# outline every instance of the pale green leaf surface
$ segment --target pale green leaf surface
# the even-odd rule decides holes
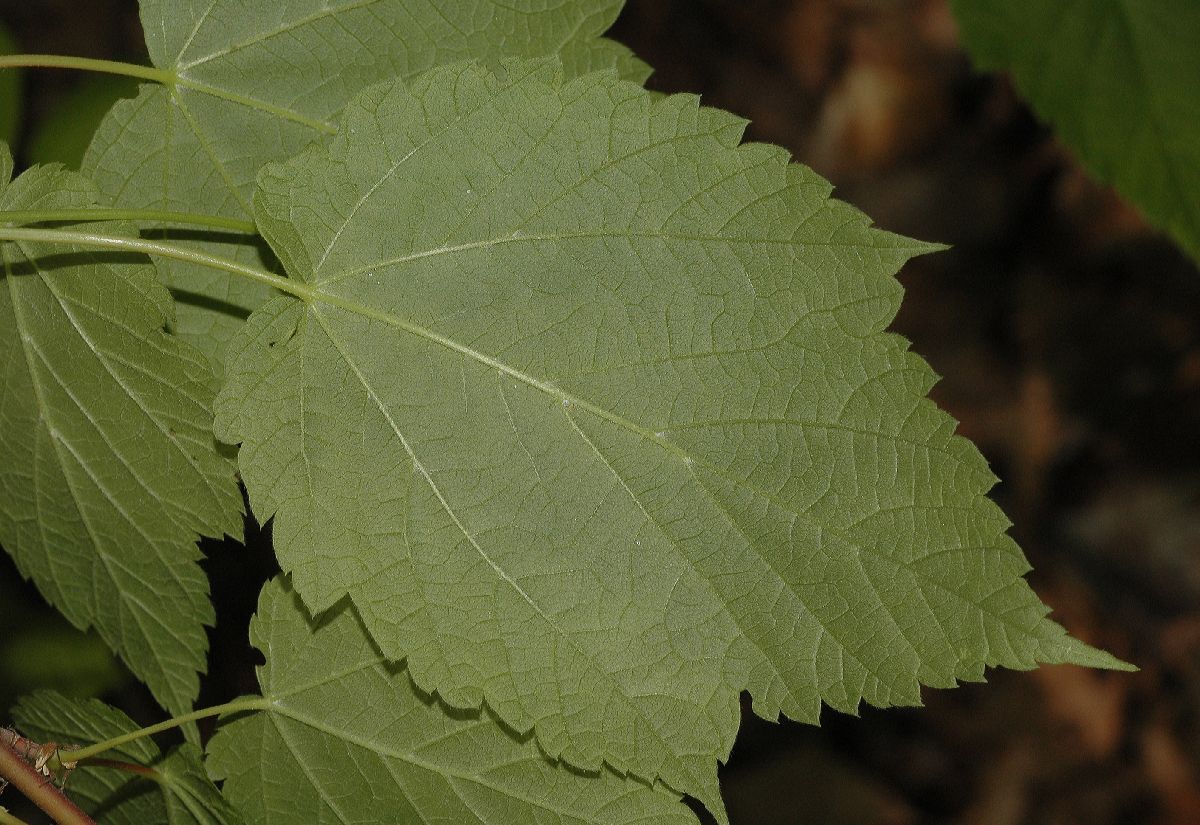
[[[321,611],[348,592],[384,653],[407,661],[417,685],[462,708],[486,703],[519,731],[534,728],[547,752],[589,769],[606,762],[695,795],[719,811],[715,763],[728,754],[738,725],[738,692],[748,688],[760,715],[816,721],[823,701],[837,708],[919,703],[919,687],[982,678],[985,665],[1031,668],[1037,661],[1115,662],[1066,636],[1021,577],[1028,567],[999,510],[983,495],[995,481],[975,447],[953,434],[954,422],[924,397],[935,377],[900,337],[884,333],[901,299],[895,270],[928,246],[875,230],[861,213],[829,197],[830,185],[773,146],[738,146],[745,122],[684,96],[661,99],[607,74],[562,84],[545,65],[513,64],[501,78],[463,65],[372,88],[349,107],[339,138],[261,173],[256,221],[290,274],[313,290],[311,302],[280,296],[255,313],[230,350],[227,385],[217,401],[217,435],[242,446],[239,461],[255,513],[274,518],[277,555],[310,608]]]
[[[142,0],[141,15],[152,63],[179,78],[174,88],[146,84],[137,99],[116,104],[98,130],[82,166],[120,206],[198,212],[245,219],[250,216],[255,174],[266,161],[286,159],[313,140],[353,95],[371,83],[398,76],[408,77],[437,65],[470,58],[493,62],[503,58],[559,54],[576,73],[614,65],[629,77],[644,78],[647,69],[623,47],[600,37],[616,16],[624,0],[454,0],[339,0],[327,3],[308,0],[249,3],[242,0]],[[184,263],[159,262],[160,271],[180,300],[176,330],[219,364],[219,353],[247,314],[270,296],[270,288]],[[250,263],[259,256],[254,245],[233,236],[205,244],[209,251]]]
[[[174,825],[222,825],[226,823],[233,825],[243,822],[243,818],[234,807],[215,787],[209,778],[204,765],[202,752],[196,745],[185,743],[173,749],[155,766],[167,815],[165,821]],[[303,817],[299,817],[294,821],[303,821]]]
[[[1099,179],[1112,184],[1157,226],[1166,229],[1187,253],[1200,262],[1200,4],[1193,0],[1076,0],[1067,3],[1038,0],[953,0],[952,4],[970,53],[983,69],[1009,71],[1021,92]]]
[[[164,756],[150,738],[141,738],[105,752],[100,758],[150,767],[154,773],[149,778],[101,766],[81,766],[73,771],[66,786],[68,795],[102,825],[147,825],[154,822],[175,825],[237,825],[242,819],[206,776],[199,748],[185,743]],[[139,726],[123,713],[97,700],[76,700],[51,692],[40,692],[23,698],[13,710],[15,725],[25,735],[40,742],[54,741],[62,745],[91,745],[138,730]]]
[[[565,825],[681,825],[697,821],[672,793],[606,772],[586,776],[548,761],[531,739],[517,740],[486,714],[451,714],[434,699],[416,692],[405,670],[389,662],[378,650],[346,603],[314,623],[290,588],[278,578],[265,586],[251,630],[252,643],[267,657],[258,679],[269,709],[223,723],[210,745],[208,767],[215,777],[223,779],[225,793],[253,825],[307,823],[389,822],[470,825],[550,824]]]
[[[206,358],[162,331],[173,307],[147,261],[29,243],[3,243],[0,252],[0,543],[48,600],[78,628],[93,626],[166,707],[178,713],[189,708],[198,691],[197,671],[204,670],[207,641],[204,626],[213,620],[207,580],[197,561],[199,535],[240,534],[242,507],[233,464],[218,455],[211,431],[211,372]],[[0,148],[0,209],[62,209],[95,206],[95,188],[80,175],[54,167],[36,167],[9,184],[12,165],[6,149]],[[129,228],[111,224],[100,227],[118,233]]]

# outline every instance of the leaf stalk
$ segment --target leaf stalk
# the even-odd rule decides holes
[[[48,54],[0,55],[0,69],[11,68],[38,68],[71,69],[121,75],[158,83],[169,89],[180,87],[226,100],[236,104],[268,113],[326,134],[334,134],[338,131],[334,125],[319,118],[307,116],[297,111],[246,95],[200,82],[194,79],[182,77],[176,72],[155,67],[116,61]]]
[[[226,703],[191,712],[102,742],[81,748],[63,749],[61,755],[64,761],[79,762],[91,759],[116,747],[181,726],[187,723],[215,716],[239,712],[265,710],[271,706],[269,700],[260,696],[248,696]],[[107,767],[116,767],[111,764]]]
[[[158,210],[97,207],[81,209],[25,210],[0,210],[0,224],[26,224],[56,222],[122,221],[155,222],[192,225],[257,235],[257,226],[253,222],[220,216],[197,213]]]
[[[108,768],[136,775],[164,785],[164,780],[160,772],[150,767],[139,764],[101,758],[89,758],[79,763],[80,767],[87,768],[91,767]]]
[[[316,292],[310,287],[298,281],[273,274],[267,271],[192,249],[162,242],[88,232],[0,226],[0,241],[31,242],[68,245],[72,246],[135,253],[178,260],[220,270],[268,285],[309,303],[316,299]]]
[[[166,85],[173,85],[177,79],[174,73],[153,67],[116,61],[80,57],[68,55],[39,54],[0,55],[0,69],[11,68],[48,68],[71,69],[127,76],[151,81]]]

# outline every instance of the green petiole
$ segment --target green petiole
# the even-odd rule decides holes
[[[265,697],[244,697],[227,703],[206,708],[183,715],[95,744],[76,749],[61,749],[59,756],[65,762],[80,762],[95,757],[121,745],[163,732],[197,720],[221,715],[249,711],[256,711],[268,709],[271,703]]]
[[[174,73],[152,67],[122,62],[64,55],[41,54],[0,55],[0,69],[9,68],[51,68],[72,69],[127,76],[157,82],[164,85],[173,85],[177,79]]]
[[[55,222],[122,221],[157,222],[191,225],[242,233],[257,234],[257,227],[252,221],[195,213],[140,209],[96,208],[41,210],[0,210],[0,224],[25,224]]]
[[[337,131],[335,126],[321,119],[310,117],[294,110],[249,96],[181,76],[175,72],[148,66],[116,61],[48,54],[0,55],[0,69],[11,68],[44,68],[71,69],[121,75],[158,83],[168,88],[184,88],[272,114],[327,134],[333,134]]]
[[[24,821],[19,819],[7,811],[8,810],[0,806],[0,825],[28,825]]]
[[[306,302],[311,302],[317,297],[314,290],[298,281],[273,274],[264,270],[192,249],[163,242],[78,231],[0,226],[0,241],[31,242],[70,245],[80,247],[138,253],[177,260],[224,271],[271,286]]]

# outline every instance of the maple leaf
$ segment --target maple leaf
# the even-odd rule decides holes
[[[242,445],[239,460],[255,513],[274,518],[277,555],[310,609],[324,610],[348,593],[385,655],[406,660],[417,685],[458,707],[488,706],[519,731],[534,729],[547,753],[592,770],[604,763],[695,795],[719,813],[715,763],[728,755],[738,724],[738,692],[748,688],[760,715],[816,721],[823,701],[837,708],[918,703],[920,683],[945,687],[982,676],[985,666],[1070,661],[1113,667],[1117,661],[1066,636],[1021,577],[1028,567],[999,510],[983,495],[995,481],[975,447],[953,434],[954,422],[924,397],[935,377],[900,337],[886,333],[902,292],[892,274],[910,257],[932,247],[873,229],[860,212],[829,197],[830,185],[773,146],[738,146],[745,122],[683,96],[661,99],[608,73],[565,82],[547,62],[519,62],[498,73],[464,64],[372,88],[349,105],[339,137],[261,172],[255,220],[297,286],[255,312],[229,352],[228,383],[217,401],[218,437]]]

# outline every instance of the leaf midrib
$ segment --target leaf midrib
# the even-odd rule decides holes
[[[401,265],[428,258],[513,244],[578,240],[628,239],[655,240],[742,245],[759,245],[803,248],[862,249],[863,243],[812,240],[806,239],[759,237],[755,238],[659,231],[630,231],[620,230],[608,231],[589,230],[573,232],[526,233],[518,232],[511,235],[434,248],[399,256],[378,260],[342,271],[333,276],[313,279],[313,285],[328,286],[377,269]],[[914,243],[909,245],[876,246],[870,249],[915,254],[930,250],[929,244]]]

